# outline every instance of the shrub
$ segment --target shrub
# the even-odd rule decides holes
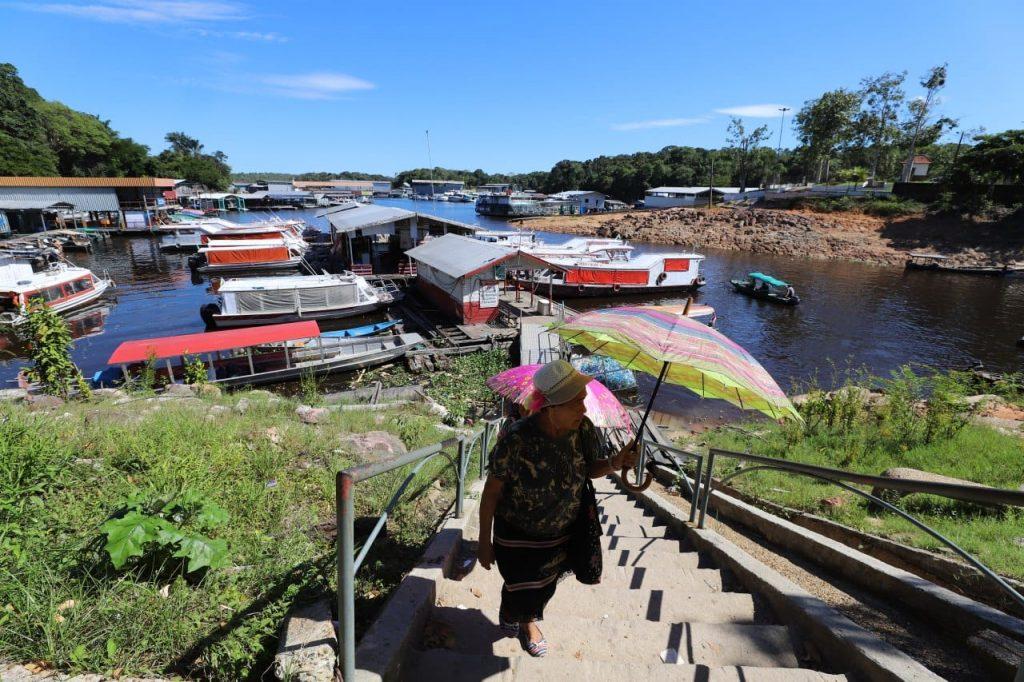
[[[207,383],[207,367],[198,356],[184,356],[184,379],[186,384],[199,385]]]
[[[75,392],[82,397],[88,397],[89,389],[79,369],[71,359],[69,349],[72,342],[71,332],[65,321],[40,298],[34,298],[30,301],[27,312],[28,350],[33,364],[27,371],[30,380],[38,383],[43,392],[61,397],[66,400]]]

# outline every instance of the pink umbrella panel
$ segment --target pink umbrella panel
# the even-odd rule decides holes
[[[487,386],[503,397],[520,405],[532,412],[543,407],[544,398],[534,387],[533,376],[543,366],[538,363],[511,368],[489,378],[486,382]],[[596,379],[588,382],[585,403],[587,417],[598,427],[620,429],[629,427],[630,423],[629,417],[625,409],[613,393]]]

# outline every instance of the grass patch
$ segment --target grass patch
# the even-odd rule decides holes
[[[107,402],[69,403],[54,413],[32,412],[20,405],[0,404],[0,619],[0,660],[44,661],[64,671],[150,676],[167,673],[212,680],[261,679],[269,668],[282,618],[294,601],[334,590],[334,473],[357,462],[357,456],[340,444],[342,435],[380,429],[397,435],[410,450],[450,437],[424,409],[407,406],[391,412],[332,412],[325,424],[302,425],[293,413],[298,402],[259,393],[241,393],[210,400],[159,400],[142,397],[121,406]],[[384,536],[357,577],[358,617],[364,626],[420,553],[454,496],[454,478],[442,457],[430,462],[411,487],[414,492],[394,513]],[[129,513],[152,515],[163,534],[115,564],[108,552],[104,523]],[[358,485],[357,515],[377,515],[404,472],[395,472]],[[190,544],[193,557],[175,556],[182,546],[173,531],[187,538],[201,537],[224,549],[224,557],[203,562],[204,547]],[[441,475],[441,489],[429,495],[430,481]],[[249,402],[246,410],[233,409],[243,397]]]
[[[921,214],[925,212],[926,206],[919,202],[909,199],[903,199],[894,195],[886,195],[875,197],[863,197],[845,196],[821,198],[807,198],[798,200],[792,207],[822,213],[845,212],[860,213],[882,217],[896,217]]]
[[[875,475],[891,467],[909,467],[1003,488],[1017,489],[1024,481],[1024,439],[968,423],[966,409],[956,399],[973,391],[958,374],[920,375],[905,368],[884,381],[864,379],[859,387],[852,384],[830,395],[813,389],[800,409],[805,418],[804,426],[758,422],[738,428],[722,428],[704,435],[712,447],[754,453]],[[1024,580],[1020,543],[1024,537],[1024,509],[999,510],[929,495],[914,494],[906,497],[897,505],[952,540],[998,572]],[[755,471],[729,482],[744,493],[790,507],[817,513],[854,528],[934,551],[943,545],[896,515],[869,510],[866,500],[829,484],[784,472]],[[885,389],[885,398],[871,409],[864,406],[862,389],[880,387]],[[715,467],[722,476],[738,468],[736,460],[720,459]],[[839,507],[824,506],[821,500],[838,496],[845,500]]]

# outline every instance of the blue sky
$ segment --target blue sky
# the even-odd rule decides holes
[[[798,2],[566,2],[386,2],[211,0],[85,0],[0,2],[0,61],[14,62],[26,82],[47,97],[110,120],[114,128],[159,151],[166,131],[181,130],[226,153],[235,170],[358,170],[387,173],[428,164],[424,132],[429,128],[433,163],[441,166],[511,172],[547,169],[557,160],[658,149],[667,145],[722,146],[730,110],[744,115],[748,124],[768,124],[777,143],[779,105],[799,108],[803,102],[837,86],[856,87],[860,78],[890,70],[909,70],[910,94],[917,94],[916,80],[934,64],[950,62],[941,112],[992,132],[1024,126],[1024,39],[1024,4],[1008,1]],[[793,141],[788,117],[782,145]]]

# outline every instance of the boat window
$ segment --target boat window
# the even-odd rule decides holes
[[[47,303],[53,302],[59,300],[64,296],[61,285],[55,285],[39,291],[37,295],[41,296]]]
[[[72,282],[74,292],[76,293],[93,289],[93,283],[91,279],[87,277],[76,280]]]
[[[7,312],[20,312],[20,305],[16,301],[14,297],[0,297],[0,311]]]

